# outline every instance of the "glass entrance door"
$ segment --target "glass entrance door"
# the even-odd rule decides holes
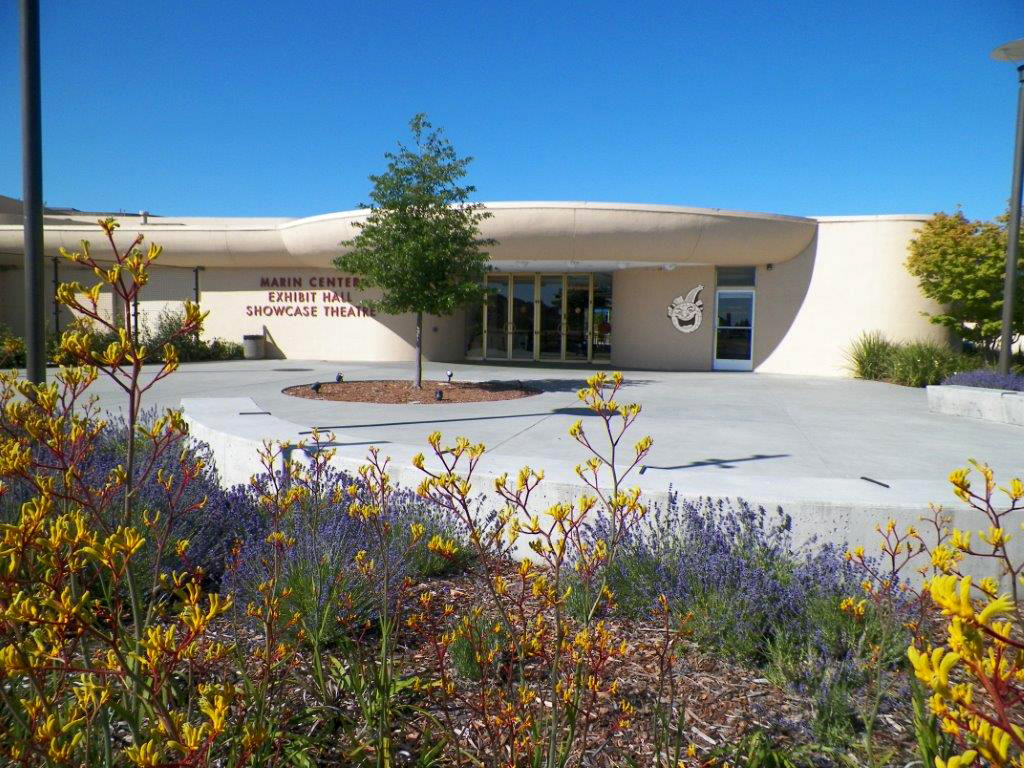
[[[534,298],[535,276],[513,276],[512,281],[512,315],[510,327],[511,331],[510,345],[511,359],[530,360],[534,358],[534,341],[535,313]]]
[[[539,358],[546,360],[561,360],[563,356],[563,321],[565,292],[563,275],[542,275],[540,279],[539,308]]]
[[[492,274],[486,278],[486,299],[481,307],[466,309],[466,357],[494,360],[545,360],[578,362],[609,359],[611,346],[611,274]]]
[[[510,329],[509,316],[509,278],[505,276],[492,277],[487,278],[486,334],[485,357],[496,359],[508,359],[508,338]]]
[[[567,284],[565,326],[565,359],[580,361],[589,359],[590,352],[589,335],[590,303],[590,275],[567,275]]]
[[[752,370],[752,342],[754,311],[754,292],[750,290],[717,290],[716,295],[716,339],[714,369],[721,370],[747,371]]]
[[[598,273],[593,275],[592,308],[591,330],[592,336],[592,360],[610,361],[611,351],[612,293],[612,276],[608,273]]]

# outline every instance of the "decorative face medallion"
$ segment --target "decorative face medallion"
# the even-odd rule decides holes
[[[686,297],[680,296],[676,297],[668,308],[667,314],[676,329],[683,333],[691,333],[700,327],[702,320],[702,312],[703,302],[698,297],[704,286],[698,285],[689,292]]]

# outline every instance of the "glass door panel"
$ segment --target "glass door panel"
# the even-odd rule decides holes
[[[565,360],[587,360],[589,356],[588,320],[590,312],[590,306],[589,275],[568,275],[567,280],[566,315],[565,322],[566,327],[565,354]]]
[[[612,275],[607,273],[595,273],[593,277],[593,309],[591,325],[592,331],[592,359],[606,361],[610,359],[611,341]]]
[[[466,358],[479,358],[483,356],[484,331],[484,303],[479,303],[467,307],[466,314]]]
[[[716,296],[716,329],[715,370],[752,370],[752,343],[754,308],[754,292],[738,290],[718,290]]]
[[[562,360],[562,346],[564,282],[564,276],[540,276],[540,305],[539,309],[540,335],[539,339],[541,359]]]
[[[514,276],[513,281],[511,331],[511,359],[534,359],[534,296],[535,278],[531,276]]]
[[[509,303],[509,277],[488,277],[487,283],[488,291],[487,303],[486,346],[486,358],[508,359]]]

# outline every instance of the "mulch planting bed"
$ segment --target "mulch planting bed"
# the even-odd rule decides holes
[[[290,387],[283,390],[285,394],[308,399],[389,404],[459,403],[493,401],[523,398],[538,394],[540,390],[531,387],[518,380],[475,382],[448,382],[424,380],[422,388],[416,388],[410,380],[359,380],[339,382],[321,382],[318,391],[314,391],[312,383]],[[442,391],[442,400],[436,400],[436,391]]]
[[[801,694],[766,677],[764,671],[747,668],[712,654],[695,643],[688,643],[677,659],[674,713],[685,710],[681,743],[695,745],[702,762],[719,750],[735,743],[752,728],[766,731],[781,749],[798,748],[808,742],[815,708],[809,692]],[[624,732],[616,727],[616,703],[610,698],[597,710],[580,764],[584,768],[620,768],[627,765],[652,765],[656,748],[649,727],[659,693],[657,637],[662,630],[652,621],[625,621],[610,617],[606,621],[615,638],[626,642],[630,652],[613,666],[613,676],[620,682],[619,695],[637,707],[632,726]],[[477,714],[444,697],[413,694],[415,712],[406,709],[404,718],[395,724],[391,739],[397,753],[396,766],[413,765],[409,758],[430,747],[424,736],[443,720],[459,723],[459,746],[472,752],[485,747],[473,742],[471,724]],[[432,591],[439,598],[433,606],[438,613],[446,601],[465,606],[488,603],[486,583],[479,574],[463,573],[433,579],[411,586],[408,602],[414,606],[419,592]],[[436,678],[432,649],[417,633],[398,630],[396,660],[400,676],[429,681]],[[876,747],[898,757],[899,766],[914,758],[915,745],[912,727],[906,718],[883,712],[876,726]],[[840,749],[829,756],[819,754],[814,764],[829,768],[845,764]],[[359,713],[340,692],[336,707],[357,719]],[[533,683],[543,692],[546,674],[540,669]],[[321,765],[347,765],[339,754],[337,764],[326,754]],[[449,748],[438,766],[453,765],[452,752]],[[312,669],[306,654],[296,662],[299,668]],[[296,692],[295,707],[301,707],[306,695]],[[372,633],[361,641],[373,645],[376,641]],[[231,641],[246,643],[247,638],[234,635]],[[461,685],[474,685],[461,677]]]

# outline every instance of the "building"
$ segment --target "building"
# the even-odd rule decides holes
[[[670,206],[575,202],[502,202],[485,206],[494,215],[483,223],[483,235],[500,241],[492,250],[487,302],[451,317],[425,319],[424,352],[428,360],[560,361],[601,366],[689,371],[734,370],[801,374],[846,375],[845,349],[863,331],[879,330],[895,340],[944,340],[947,333],[923,316],[937,307],[922,296],[904,266],[907,245],[925,216],[910,215],[809,218]],[[144,214],[118,215],[124,243],[138,233],[165,248],[137,310],[146,322],[185,299],[197,300],[209,314],[205,334],[240,341],[245,334],[265,334],[269,355],[282,358],[366,361],[414,358],[414,318],[374,314],[359,305],[369,295],[355,276],[338,274],[331,263],[365,212],[352,211],[301,218],[179,218]],[[23,240],[19,201],[0,197],[0,320],[17,333],[23,328]],[[68,279],[88,283],[91,276],[56,258],[59,246],[75,249],[83,238],[92,242],[94,257],[107,247],[94,221],[105,214],[47,208],[44,224],[49,286]],[[68,322],[53,306],[48,315],[50,327]]]

